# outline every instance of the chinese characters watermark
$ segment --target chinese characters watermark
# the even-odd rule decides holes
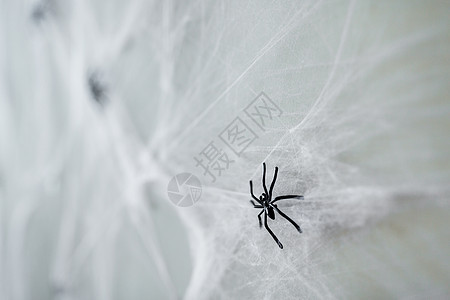
[[[237,155],[240,156],[252,142],[256,140],[258,137],[251,129],[241,118],[237,117],[219,134],[219,138]]]
[[[252,126],[247,123],[245,119],[249,119],[257,126],[257,130],[265,132],[272,121],[281,116],[283,112],[265,93],[261,92],[251,103],[218,134],[218,140],[212,140],[193,158],[196,163],[196,167],[201,168],[203,172],[203,176],[208,177],[213,184],[225,171],[229,169],[231,164],[234,163],[236,158],[241,156],[245,151],[254,141],[259,138]],[[228,148],[222,148],[216,144],[221,142]]]
[[[282,115],[282,111],[266,94],[262,92],[247,106],[244,110],[247,116],[254,122],[264,131],[266,130],[266,126],[276,117],[280,117]]]
[[[221,176],[223,171],[228,169],[230,165],[235,160],[230,160],[227,154],[223,149],[219,149],[214,143],[212,140],[199,154],[200,158],[198,157],[193,157],[196,162],[196,167],[201,167],[204,171],[203,175],[210,175],[212,182],[216,182],[216,177],[214,174]]]

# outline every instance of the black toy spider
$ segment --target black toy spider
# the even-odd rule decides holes
[[[253,185],[250,179],[250,193],[254,200],[258,202],[258,205],[252,200],[250,200],[254,207],[255,208],[261,208],[262,210],[258,215],[259,225],[261,229],[262,227],[261,214],[264,213],[264,225],[267,230],[276,242],[281,249],[283,249],[283,246],[276,236],[271,230],[268,226],[267,221],[267,215],[273,220],[275,219],[275,210],[283,217],[287,220],[301,233],[302,233],[300,226],[297,224],[279,209],[275,203],[275,202],[286,199],[303,199],[304,197],[300,195],[287,195],[275,197],[272,201],[272,192],[277,178],[278,168],[279,167],[275,167],[275,171],[273,179],[268,192],[265,181],[266,171],[266,166],[263,162],[263,173],[262,182],[264,190],[259,199],[253,194]]]

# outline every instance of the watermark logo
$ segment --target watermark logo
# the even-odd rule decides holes
[[[213,183],[226,172],[259,137],[258,135],[264,134],[266,130],[271,128],[276,121],[282,116],[283,112],[279,106],[267,95],[261,92],[216,136],[212,138],[206,146],[192,158],[195,162],[195,167],[201,169],[203,175],[202,179],[209,178],[210,182]],[[168,185],[167,191],[169,198],[174,205],[181,207],[188,207],[193,205],[200,199],[202,192],[202,186],[200,181],[197,177],[190,173],[180,173],[172,178]]]
[[[168,196],[172,203],[180,207],[188,207],[193,205],[200,199],[202,191],[202,186],[200,180],[194,175],[190,173],[180,173],[173,177],[170,181],[167,188]]]

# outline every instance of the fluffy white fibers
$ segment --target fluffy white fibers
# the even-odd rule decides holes
[[[449,202],[450,162],[450,5],[448,1],[350,1],[346,0],[260,1],[166,1],[6,0],[0,2],[0,299],[281,299],[444,298],[449,296],[450,269]],[[250,205],[249,180],[253,180],[256,196],[264,191],[261,183],[262,161],[267,163],[267,183],[271,182],[275,166],[280,167],[273,195],[304,194],[304,200],[281,200],[278,207],[302,227],[302,234],[279,215],[268,223],[285,247],[282,251],[264,228],[259,228],[256,209]],[[179,208],[170,202],[166,192],[170,178],[182,172],[193,173],[202,183],[201,199],[191,207]],[[213,153],[215,161],[205,168]]]

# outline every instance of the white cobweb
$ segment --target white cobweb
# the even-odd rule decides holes
[[[450,59],[449,4],[444,1],[126,1],[4,1],[0,3],[0,299],[133,299],[144,298],[227,299],[269,299],[395,297],[446,297],[450,275],[448,236],[449,198]],[[267,182],[271,181],[275,165],[280,169],[273,195],[302,194],[306,199],[281,201],[278,207],[302,226],[301,236],[290,223],[279,217],[268,223],[285,247],[281,251],[265,229],[259,229],[256,210],[250,204],[248,181],[253,180],[256,195],[262,192],[261,177],[262,161],[268,165]],[[176,173],[191,172],[202,181],[202,198],[190,208],[177,208],[169,202],[166,192],[168,182]],[[194,161],[211,141],[234,160],[213,182]],[[219,136],[239,116],[258,136],[240,155],[235,155]],[[244,111],[262,91],[283,111],[260,129]]]

